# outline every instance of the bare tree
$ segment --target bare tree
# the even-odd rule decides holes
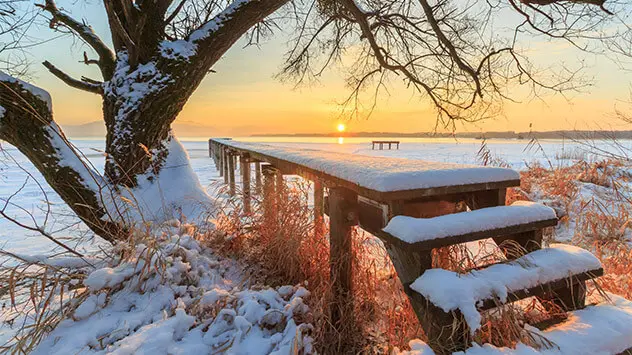
[[[102,201],[104,192],[116,194],[160,177],[174,141],[170,126],[202,80],[226,52],[244,35],[253,44],[276,28],[294,23],[297,27],[282,75],[299,82],[320,75],[324,70],[349,58],[354,58],[349,77],[353,93],[348,102],[355,102],[358,92],[372,82],[378,89],[388,77],[401,78],[411,89],[433,102],[440,117],[447,120],[475,120],[491,115],[495,105],[508,97],[513,84],[527,84],[535,91],[542,89],[561,91],[575,88],[575,71],[561,72],[558,78],[543,80],[516,47],[521,37],[535,33],[548,38],[556,38],[581,47],[605,25],[610,15],[626,5],[615,4],[606,11],[603,0],[495,0],[490,1],[414,0],[318,0],[314,1],[264,0],[134,0],[104,0],[113,47],[108,46],[87,24],[58,8],[53,0],[47,0],[39,7],[49,16],[51,30],[70,30],[92,48],[95,57],[84,55],[84,64],[99,66],[102,78],[73,78],[47,60],[43,65],[67,85],[101,96],[107,132],[105,173],[102,177],[78,155],[68,154],[66,138],[53,118],[52,107],[46,93],[9,77],[0,77],[0,138],[15,146],[32,161],[48,182],[90,228],[104,238],[113,241],[120,235],[121,225],[110,217]],[[509,16],[518,20],[504,39],[493,25],[497,17]]]

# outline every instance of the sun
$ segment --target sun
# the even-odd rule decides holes
[[[339,132],[344,132],[346,128],[345,124],[341,123],[340,122],[337,126],[338,133]]]

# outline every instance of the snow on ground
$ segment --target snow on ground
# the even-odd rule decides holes
[[[455,272],[442,269],[432,269],[428,270],[411,284],[411,288],[424,296],[435,305],[447,312],[460,309],[472,333],[481,326],[482,315],[477,311],[477,304],[481,301],[488,299],[497,298],[502,302],[506,302],[509,293],[533,287],[601,268],[601,262],[589,252],[578,247],[564,244],[553,244],[549,247],[535,251],[513,261],[494,265],[480,270],[473,270],[463,276]]]
[[[610,295],[612,304],[603,303],[572,312],[566,321],[543,331],[530,327],[530,331],[536,335],[540,335],[552,342],[551,346],[535,349],[520,343],[515,349],[507,348],[500,348],[487,344],[482,346],[475,345],[464,352],[454,353],[460,355],[534,355],[538,354],[549,355],[605,355],[618,354],[632,347],[632,302],[615,295]],[[410,342],[411,350],[401,352],[400,355],[434,355],[433,351],[422,341],[415,339]]]
[[[110,215],[123,214],[127,221],[165,221],[173,219],[193,221],[202,219],[215,209],[214,199],[207,194],[190,164],[189,156],[183,146],[177,138],[173,137],[169,140],[168,147],[169,153],[160,172],[157,176],[150,172],[137,178],[138,186],[131,190],[122,192],[125,198],[124,202],[118,202],[116,209],[110,206]]]
[[[551,208],[541,204],[525,201],[517,201],[509,206],[499,206],[455,214],[444,215],[432,218],[417,218],[405,216],[394,216],[383,230],[407,243],[415,243],[430,240],[501,228],[540,221],[557,219],[555,211]]]
[[[142,244],[136,245],[134,258],[118,265],[93,270],[83,282],[90,295],[74,311],[71,318],[63,320],[40,344],[32,354],[189,354],[193,353],[268,354],[288,354],[300,351],[311,352],[310,325],[297,321],[310,311],[302,299],[310,294],[303,287],[285,286],[275,289],[250,285],[241,267],[233,260],[219,258],[188,235],[173,234],[162,238],[156,248]]]

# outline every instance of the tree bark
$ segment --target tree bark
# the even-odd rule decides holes
[[[27,84],[5,77],[0,80],[0,138],[14,146],[29,159],[42,174],[48,183],[88,227],[98,235],[111,242],[125,237],[125,228],[108,216],[102,202],[106,194],[110,193],[101,176],[76,154],[69,144],[58,126],[53,120],[51,110],[43,92],[39,96],[36,89]]]

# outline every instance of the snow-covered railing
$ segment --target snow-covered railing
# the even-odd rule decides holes
[[[353,190],[359,195],[381,202],[400,200],[407,200],[424,197],[504,188],[519,185],[520,175],[512,169],[425,161],[397,158],[377,157],[309,149],[289,148],[223,139],[212,139],[209,143],[231,151],[231,154],[242,155],[247,154],[252,159],[271,164],[284,173],[301,175],[311,180],[317,179]]]

